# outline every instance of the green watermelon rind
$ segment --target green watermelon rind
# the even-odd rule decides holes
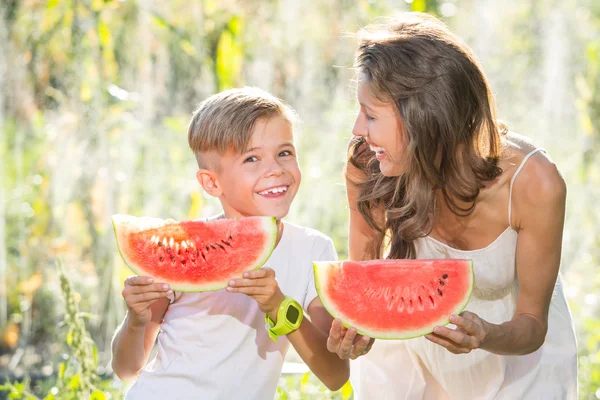
[[[391,330],[386,332],[377,331],[373,331],[356,326],[348,322],[352,318],[348,318],[344,315],[331,304],[326,293],[320,285],[327,282],[327,274],[320,271],[329,271],[329,265],[335,262],[320,261],[318,262],[313,262],[315,284],[318,295],[323,305],[330,315],[340,320],[345,328],[349,328],[354,327],[357,331],[357,333],[372,338],[382,340],[406,340],[421,337],[431,333],[436,326],[447,326],[450,322],[448,318],[443,318],[419,330],[411,330],[395,331]],[[469,288],[462,302],[458,303],[454,310],[450,315],[458,315],[465,309],[471,297],[474,285],[474,269],[472,260],[455,260],[469,263],[470,278],[469,283]]]
[[[245,269],[244,272],[247,271],[260,269],[267,261],[276,247],[278,232],[277,223],[275,217],[250,217],[252,218],[260,218],[265,232],[272,243],[267,243],[263,252],[257,259],[256,265]],[[201,285],[195,284],[190,285],[174,283],[169,283],[170,289],[182,292],[207,292],[220,290],[226,288],[230,279],[234,279],[237,277],[228,277],[228,280],[220,281],[215,283],[211,282],[205,283]],[[139,276],[144,275],[146,272],[140,268],[136,268],[134,263],[128,260],[125,254],[120,247],[118,237],[119,237],[118,226],[120,221],[132,221],[140,218],[127,215],[115,214],[111,218],[117,244],[117,248],[122,259],[130,270]],[[144,217],[148,221],[156,221],[156,224],[166,224],[172,222],[178,222],[173,220],[164,220],[156,218]],[[242,278],[241,275],[236,278]]]

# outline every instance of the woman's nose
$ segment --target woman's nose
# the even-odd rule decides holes
[[[366,119],[362,116],[362,113],[359,113],[356,119],[352,130],[352,134],[356,136],[367,136],[368,132],[366,123]]]

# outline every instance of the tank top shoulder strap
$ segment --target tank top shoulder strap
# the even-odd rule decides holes
[[[525,155],[523,159],[511,179],[509,189],[508,212],[508,220],[509,226],[512,226],[511,222],[512,200],[513,185],[515,180],[527,161],[530,157],[538,152],[545,152],[545,150],[541,148],[537,148]]]

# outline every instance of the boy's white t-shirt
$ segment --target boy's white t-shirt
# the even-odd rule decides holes
[[[220,399],[273,399],[289,344],[287,337],[279,337],[277,344],[271,340],[266,330],[264,315],[259,309],[255,300],[243,294],[223,291],[196,293],[176,293],[175,301],[168,306],[158,339],[157,355],[142,371],[137,380],[126,395],[126,400],[171,399],[200,399],[205,400]],[[285,222],[281,240],[264,266],[273,269],[282,292],[298,301],[306,311],[311,301],[317,297],[313,275],[313,261],[337,260],[337,255],[331,239],[318,231]]]

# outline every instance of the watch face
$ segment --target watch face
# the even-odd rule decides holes
[[[288,308],[286,314],[286,319],[292,324],[296,324],[299,317],[299,312],[295,307],[291,306],[289,307]]]

